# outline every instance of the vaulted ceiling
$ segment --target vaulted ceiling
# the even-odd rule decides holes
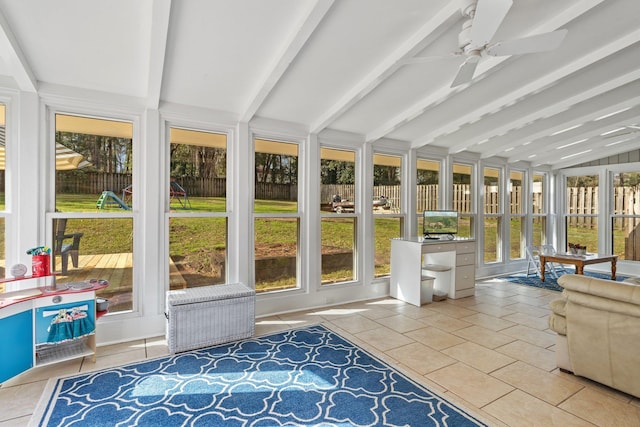
[[[131,97],[131,102],[155,109],[176,104],[209,109],[245,123],[261,117],[290,123],[316,134],[338,131],[374,144],[379,140],[406,141],[416,148],[454,154],[468,151],[482,158],[502,157],[510,162],[524,161],[557,169],[636,149],[640,144],[640,0],[515,0],[491,41],[505,41],[566,28],[569,32],[557,49],[541,53],[481,58],[471,82],[450,87],[466,55],[455,54],[464,20],[460,5],[474,1],[415,0],[0,0],[0,85],[32,92],[95,92]],[[478,0],[486,6],[496,0]]]

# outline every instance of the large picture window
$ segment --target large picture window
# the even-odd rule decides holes
[[[166,185],[167,193],[169,221],[169,274],[171,290],[226,283],[227,261],[227,210],[226,203],[227,135],[225,134],[172,127],[170,131],[170,178]]]
[[[423,230],[423,211],[428,210],[436,210],[440,209],[440,193],[439,189],[440,181],[440,162],[436,161],[421,159],[417,159],[416,164],[416,169],[417,173],[416,180],[417,185],[416,192],[416,211],[418,222],[417,230]]]
[[[501,170],[489,167],[485,167],[483,172],[484,180],[484,260],[485,263],[502,261],[501,246],[502,239],[501,226],[503,215],[501,200]]]
[[[6,149],[6,110],[4,104],[0,104],[0,277],[6,277],[6,239],[5,220],[6,214],[5,210],[6,208],[5,199],[6,195],[5,191]],[[0,292],[4,292],[4,284],[0,284]]]
[[[525,235],[525,222],[523,202],[523,184],[524,172],[512,170],[509,174],[509,179],[507,193],[508,198],[509,220],[510,225],[509,230],[509,255],[510,259],[520,259],[525,257],[524,249]]]
[[[131,122],[56,113],[54,146],[49,148],[52,155],[52,165],[55,170],[55,211],[48,214],[52,231],[51,242],[54,270],[58,272],[57,283],[61,284],[96,278],[109,280],[110,285],[97,294],[110,300],[109,313],[133,310],[134,306],[133,295],[133,228],[132,201],[126,201],[126,190],[133,182],[133,126]]]
[[[613,189],[612,194],[613,199],[611,205],[613,208],[611,224],[611,230],[613,254],[618,255],[619,259],[631,261],[640,261],[640,173],[636,172],[618,172],[612,174]]]
[[[453,165],[452,194],[452,209],[459,211],[459,223],[458,236],[469,238],[475,237],[474,222],[475,214],[474,210],[473,189],[473,166],[469,164],[455,163]]]
[[[583,175],[581,176],[570,176],[566,177],[566,239],[567,245],[572,244],[579,244],[586,247],[588,252],[598,252],[598,205],[599,175]]]
[[[534,246],[540,247],[547,243],[547,216],[548,214],[545,200],[547,196],[546,187],[546,175],[541,173],[534,173],[532,181],[531,202],[532,224],[532,242]]]
[[[256,292],[265,292],[299,288],[298,280],[299,264],[300,215],[298,209],[298,173],[299,145],[294,143],[255,139],[254,212],[254,256]]]
[[[388,276],[390,272],[391,239],[401,237],[403,232],[403,217],[400,213],[401,199],[402,158],[398,156],[382,154],[374,154],[373,175],[373,198],[372,205],[374,220],[374,277]]]
[[[354,151],[328,148],[321,148],[320,169],[321,223],[321,284],[324,285],[354,281],[356,277],[355,258],[357,220],[355,199],[356,175],[356,157]]]

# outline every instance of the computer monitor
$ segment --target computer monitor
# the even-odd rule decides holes
[[[458,231],[458,212],[453,210],[425,210],[423,213],[423,236],[436,235],[455,235]]]

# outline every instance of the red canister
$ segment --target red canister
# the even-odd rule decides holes
[[[50,255],[46,254],[42,255],[32,255],[32,274],[34,277],[50,275]]]

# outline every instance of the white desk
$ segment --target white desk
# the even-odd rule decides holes
[[[426,240],[420,237],[403,239],[392,239],[391,252],[391,275],[390,290],[391,296],[414,305],[420,306],[420,300],[422,268],[429,264],[451,267],[448,283],[439,283],[437,279],[434,285],[435,290],[446,292],[449,298],[455,299],[474,295],[476,246],[475,240],[457,238],[453,240]]]

